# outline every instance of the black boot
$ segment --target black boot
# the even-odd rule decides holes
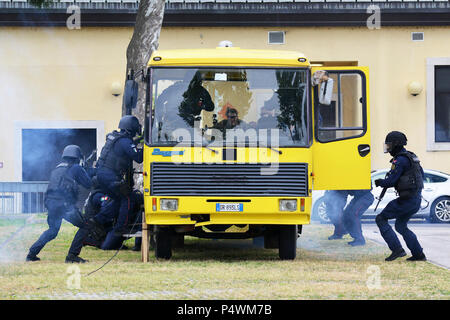
[[[84,259],[83,259],[80,257],[70,253],[66,256],[65,263],[85,263],[89,261]]]
[[[398,258],[402,257],[406,255],[406,253],[403,248],[400,248],[399,250],[393,251],[391,255],[384,260],[387,261],[392,261]]]
[[[40,261],[40,258],[35,255],[33,255],[29,253],[26,258],[26,261],[29,262]]]
[[[423,252],[419,255],[415,255],[417,256],[413,255],[413,256],[406,259],[406,260],[411,261],[427,261],[425,254]]]

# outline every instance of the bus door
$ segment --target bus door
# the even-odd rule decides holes
[[[370,158],[370,137],[368,67],[312,67],[314,131],[314,142],[312,147],[313,155],[313,190],[343,190],[370,189],[371,185],[370,174],[371,167]]]

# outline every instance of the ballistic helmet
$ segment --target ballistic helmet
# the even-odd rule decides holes
[[[388,133],[385,139],[384,148],[384,153],[390,152],[388,153],[390,153],[396,149],[396,148],[400,148],[406,145],[407,144],[407,140],[406,135],[401,132],[397,131],[393,131],[389,133]]]
[[[141,126],[138,119],[134,116],[130,115],[127,115],[122,117],[119,123],[118,128],[126,131],[130,133],[133,137],[137,134],[141,135]]]
[[[80,147],[76,145],[69,145],[65,147],[62,154],[62,158],[72,158],[80,160],[82,157],[82,153]]]

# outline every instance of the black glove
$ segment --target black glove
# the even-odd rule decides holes
[[[376,187],[377,187],[381,186],[381,183],[380,182],[384,180],[382,179],[376,179],[374,182]]]
[[[128,196],[131,191],[132,191],[129,186],[127,182],[124,180],[120,180],[122,181],[116,181],[112,183],[111,182],[110,188],[111,188],[116,192],[114,193],[118,196],[122,195],[123,196]]]
[[[140,135],[136,137],[133,140],[133,144],[137,144],[136,145],[140,143],[143,143],[144,139],[144,136],[142,135]]]

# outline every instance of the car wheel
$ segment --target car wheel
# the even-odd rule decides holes
[[[313,207],[313,216],[321,222],[319,223],[327,224],[331,223],[331,221],[327,214],[326,209],[326,204],[323,196],[316,201]]]
[[[436,199],[431,206],[430,213],[430,221],[436,223],[446,223],[450,222],[450,197],[446,196],[444,196]]]

